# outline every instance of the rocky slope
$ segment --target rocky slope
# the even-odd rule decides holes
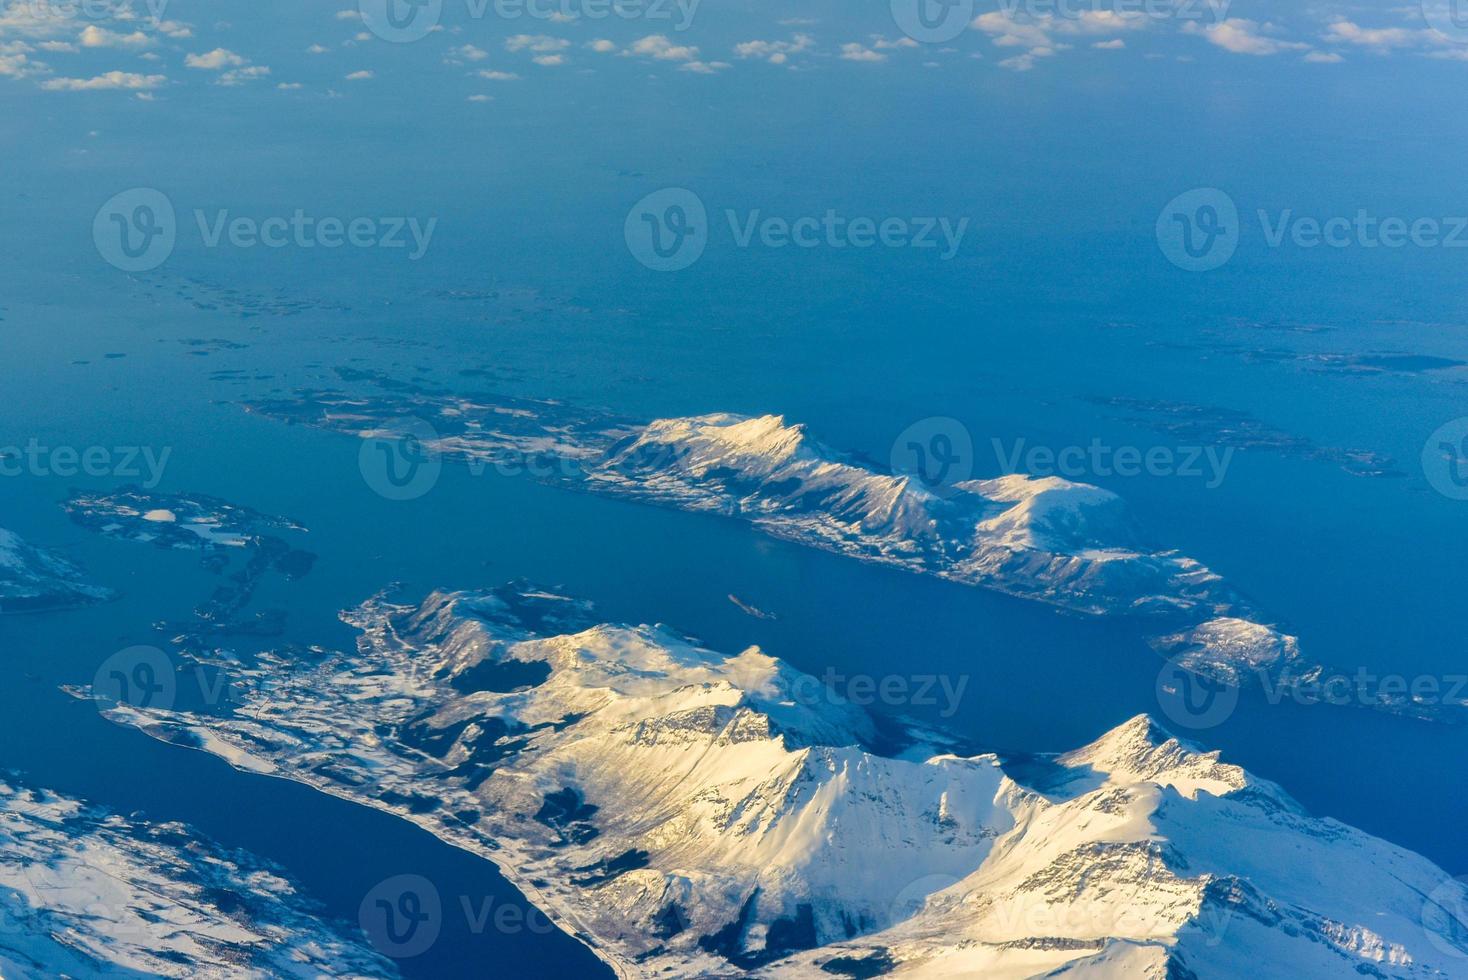
[[[243,853],[224,851],[178,824],[147,824],[93,808],[53,793],[0,781],[0,976],[13,980],[67,977],[289,978],[398,976],[394,965],[318,920],[311,905],[271,867]]]
[[[1040,975],[1220,977],[1257,973],[1262,957],[1276,976],[1468,977],[1468,949],[1454,919],[1431,912],[1464,907],[1468,893],[1429,861],[1343,825],[1309,816],[1284,792],[1136,717],[1082,749],[1060,756],[1002,759],[885,726],[794,669],[752,648],[732,657],[705,650],[664,627],[591,624],[579,603],[542,592],[510,587],[490,593],[436,594],[411,607],[374,599],[345,616],[361,633],[358,649],[308,666],[269,658],[245,676],[233,718],[115,706],[108,713],[170,741],[219,754],[240,768],[283,776],[393,812],[493,861],[540,906],[627,976],[804,976],[1023,977]]]
[[[29,612],[58,609],[87,604],[109,598],[111,594],[107,589],[87,582],[75,566],[54,554],[29,544],[13,532],[0,528],[0,613]]]

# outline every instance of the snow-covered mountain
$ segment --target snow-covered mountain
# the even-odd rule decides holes
[[[54,554],[29,544],[13,532],[0,528],[0,613],[40,611],[87,604],[109,598],[111,594],[107,589],[87,582],[75,566]]]
[[[395,965],[358,943],[348,940],[314,916],[312,908],[276,870],[245,853],[224,851],[176,823],[151,825],[93,808],[54,793],[0,782],[0,976],[10,980],[49,980],[60,977],[296,978],[398,976]]]
[[[374,599],[344,617],[361,631],[357,652],[308,664],[268,657],[239,679],[241,702],[231,718],[112,705],[108,714],[166,740],[215,753],[241,769],[284,776],[400,815],[493,861],[544,910],[626,976],[913,977],[1026,977],[1039,975],[1197,977],[1268,976],[1468,977],[1468,943],[1455,919],[1430,912],[1465,907],[1465,888],[1425,859],[1339,823],[1309,816],[1283,790],[1135,718],[1083,748],[1060,756],[1009,758],[973,753],[928,734],[898,731],[829,692],[816,680],[753,648],[731,657],[703,649],[663,626],[590,625],[582,605],[548,593],[508,588],[489,593],[434,594],[415,607]]]
[[[1216,574],[1193,558],[1146,545],[1121,498],[1104,489],[1055,477],[1009,476],[961,482],[934,493],[908,474],[891,473],[833,450],[779,415],[748,416],[726,413],[640,422],[606,416],[554,402],[486,395],[463,396],[357,371],[342,371],[345,378],[374,384],[381,390],[369,396],[329,390],[302,390],[295,397],[247,402],[250,412],[381,441],[403,431],[429,450],[478,468],[492,465],[558,484],[746,520],[773,536],[868,561],[885,563],[1094,615],[1136,615],[1159,622],[1159,645],[1187,648],[1186,669],[1233,685],[1266,677],[1280,690],[1319,676],[1326,668],[1301,656],[1296,639],[1275,626]],[[1416,705],[1363,690],[1362,702],[1390,711],[1425,717],[1461,715],[1467,704]],[[1266,647],[1290,650],[1290,656],[1266,660],[1253,654]],[[1244,624],[1254,642],[1242,649],[1233,623]]]
[[[641,498],[745,518],[777,536],[869,559],[890,561],[919,570],[1088,613],[1156,613],[1200,619],[1240,602],[1210,570],[1183,556],[1146,549],[1121,498],[1107,490],[1054,477],[1036,478],[1020,475],[958,483],[937,495],[912,476],[881,472],[849,460],[809,437],[803,426],[787,424],[781,416],[715,415],[654,421],[614,447],[587,474],[590,485]]]

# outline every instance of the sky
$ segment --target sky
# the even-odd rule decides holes
[[[592,74],[614,80],[648,74],[665,80],[772,70],[791,73],[924,69],[949,72],[1033,71],[1069,62],[1093,66],[1099,58],[1195,61],[1229,55],[1249,59],[1274,58],[1317,65],[1348,65],[1368,58],[1468,60],[1468,16],[1433,0],[1390,7],[1343,3],[1296,6],[1225,0],[1005,0],[992,8],[975,0],[895,0],[887,4],[799,3],[761,10],[755,4],[691,0],[362,0],[358,5],[201,3],[196,0],[9,0],[0,7],[0,78],[51,93],[122,93],[141,101],[160,101],[203,86],[267,88],[292,98],[373,97],[369,83],[389,81],[407,71],[440,87],[441,95],[476,103],[520,96],[504,89],[532,88],[552,74]]]
[[[1090,280],[1107,273],[1091,256],[1136,258],[1178,290],[1198,290],[1242,271],[1260,244],[1276,269],[1291,259],[1264,234],[1282,215],[1451,216],[1464,115],[1455,111],[1468,43],[1448,8],[1210,0],[1125,0],[1102,8],[1084,0],[955,1],[763,4],[698,0],[362,0],[361,4],[168,0],[5,0],[0,5],[0,150],[17,194],[0,203],[27,230],[28,254],[94,264],[92,219],[113,196],[139,187],[161,192],[180,215],[174,264],[221,255],[216,219],[287,217],[437,220],[430,247],[392,251],[393,270],[407,278],[479,263],[518,278],[572,269],[581,283],[644,277],[652,290],[671,285],[645,275],[623,232],[632,205],[660,189],[692,189],[711,214],[711,246],[750,250],[735,233],[752,218],[820,216],[967,220],[959,260],[940,267],[973,281],[973,262],[1058,262]],[[1221,275],[1179,281],[1153,231],[1161,208],[1195,188],[1221,188],[1243,217],[1241,255]],[[232,236],[223,247],[232,262],[262,261],[263,247],[244,255]],[[1412,268],[1430,268],[1439,253],[1412,252]],[[1091,280],[1085,293],[1104,298],[1110,285]],[[1397,181],[1402,165],[1420,179]]]

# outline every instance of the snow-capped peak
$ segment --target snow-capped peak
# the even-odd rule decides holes
[[[1029,977],[1054,972],[1120,978],[1160,969],[1167,976],[1235,976],[1253,970],[1262,952],[1281,976],[1375,971],[1410,978],[1452,975],[1461,938],[1421,926],[1423,896],[1446,889],[1467,902],[1468,893],[1425,859],[1330,820],[1313,819],[1283,792],[1137,716],[1072,753],[1024,758],[882,751],[873,745],[874,719],[826,694],[819,682],[754,648],[728,657],[698,646],[663,626],[586,625],[578,603],[508,588],[492,594],[436,594],[415,608],[370,601],[347,618],[363,632],[357,652],[310,666],[269,660],[242,685],[240,710],[228,718],[117,706],[110,714],[172,740],[198,745],[248,769],[275,773],[392,810],[495,862],[553,917],[586,940],[624,976],[791,976]]]

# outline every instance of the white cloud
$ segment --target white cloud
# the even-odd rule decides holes
[[[538,55],[532,58],[533,62],[544,67],[555,67],[565,64],[566,60],[565,56],[560,54],[546,54],[542,55]]]
[[[971,22],[971,26],[989,35],[992,44],[1000,48],[1022,48],[1023,52],[998,61],[1000,67],[1019,72],[1032,70],[1041,58],[1051,57],[1073,47],[1059,38],[1100,37],[1104,40],[1092,42],[1091,47],[1106,50],[1126,47],[1121,38],[1106,36],[1144,29],[1147,23],[1146,17],[1134,14],[1119,14],[1112,10],[1088,10],[1073,16],[1060,17],[1052,14],[1018,15],[1000,9],[980,15]]]
[[[341,20],[357,20],[361,19],[361,14],[359,10],[343,9],[336,13],[336,19]]]
[[[970,26],[989,34],[995,47],[1026,47],[1033,53],[1045,48],[1045,53],[1036,56],[1043,57],[1068,48],[1066,44],[1057,41],[1055,36],[1076,37],[1099,37],[1143,29],[1147,19],[1138,15],[1124,15],[1108,10],[1089,10],[1074,16],[1059,17],[1049,14],[1016,16],[1004,11],[992,11],[976,17]],[[1033,65],[1033,60],[1010,66],[1025,70]]]
[[[467,101],[479,103],[480,102],[484,102],[491,101],[493,97],[488,95],[480,94],[475,94],[467,97]]]
[[[81,32],[78,38],[82,47],[89,48],[143,48],[153,43],[153,39],[138,30],[126,35],[107,30],[92,24],[86,26]]]
[[[1331,43],[1347,43],[1379,50],[1416,46],[1424,40],[1424,35],[1431,36],[1433,31],[1415,31],[1402,28],[1384,28],[1374,29],[1364,28],[1350,21],[1340,20],[1330,24],[1324,40]]]
[[[1304,60],[1311,63],[1340,63],[1345,60],[1339,53],[1331,53],[1312,51],[1305,55]]]
[[[887,60],[887,55],[864,47],[861,43],[852,42],[841,45],[840,57],[845,60],[873,63]]]
[[[698,58],[699,50],[696,46],[676,45],[665,35],[650,35],[635,42],[628,48],[626,53],[636,56],[651,57],[658,60],[692,61]]]
[[[488,52],[471,44],[466,44],[450,49],[446,56],[446,61],[451,64],[467,61],[483,61],[489,57]]]
[[[477,77],[489,80],[498,81],[517,80],[520,76],[514,73],[497,70],[491,70],[485,69],[475,73]]]
[[[884,50],[904,48],[916,48],[920,45],[913,38],[904,37],[894,40],[889,40],[881,35],[872,35],[873,41],[872,48],[879,50]]]
[[[242,56],[221,47],[202,54],[188,54],[185,59],[185,65],[190,68],[205,70],[220,70],[233,67],[240,67],[248,64],[248,60]]]
[[[292,91],[301,89],[303,87],[302,83],[297,82],[285,83],[287,82],[277,83],[276,88],[283,91]]]
[[[617,47],[613,41],[606,39],[596,39],[586,44],[585,47],[593,51],[600,53],[607,53],[614,52]]]
[[[1184,24],[1184,33],[1202,35],[1212,44],[1232,53],[1256,56],[1269,56],[1292,50],[1308,50],[1310,46],[1304,43],[1284,41],[1271,36],[1278,31],[1273,25],[1242,18],[1229,18],[1217,23],[1201,27],[1193,20]]]
[[[357,81],[364,80],[370,80],[375,78],[375,73],[371,70],[359,70],[350,73],[344,76],[345,80]]]
[[[999,66],[1011,70],[1021,72],[1029,71],[1033,69],[1038,58],[1053,56],[1056,52],[1055,48],[1041,47],[1035,47],[1022,54],[998,61]]]
[[[306,49],[307,53],[317,55],[327,53],[330,49],[320,44],[313,44]]]
[[[712,74],[731,67],[727,62],[706,62],[695,60],[680,65],[678,70],[702,74]]]
[[[1120,14],[1113,10],[1089,10],[1081,13],[1078,17],[1061,19],[1058,23],[1059,33],[1078,35],[1103,35],[1143,29],[1146,25],[1146,17],[1134,14]]]
[[[75,78],[59,78],[47,79],[40,84],[43,89],[53,91],[142,90],[153,89],[167,83],[166,75],[145,75],[120,71],[111,71],[89,79]]]
[[[25,77],[38,71],[44,70],[45,66],[28,60],[29,47],[20,42],[0,42],[0,77],[17,78]]]
[[[224,72],[218,79],[217,84],[228,87],[241,85],[247,82],[270,75],[272,70],[267,66],[248,66]]]
[[[43,51],[61,53],[75,53],[80,50],[77,45],[70,42],[53,40],[49,41],[43,41],[37,44],[37,48]]]
[[[1322,39],[1328,43],[1336,45],[1348,45],[1379,55],[1387,55],[1400,52],[1413,53],[1433,59],[1468,61],[1468,47],[1435,30],[1393,27],[1381,28],[1366,28],[1344,18],[1331,22]],[[1325,61],[1321,58],[1308,60]]]
[[[996,46],[1007,47],[1048,47],[1053,43],[1043,23],[1035,23],[1033,19],[1017,19],[1002,11],[994,11],[980,15],[970,25],[991,35]]]
[[[529,51],[535,53],[552,53],[562,51],[569,47],[571,42],[567,40],[544,35],[537,35],[519,34],[507,38],[504,43],[505,49],[511,52]]]
[[[814,38],[807,34],[797,33],[788,41],[753,40],[736,44],[734,49],[736,56],[742,59],[757,58],[776,64],[785,64],[791,55],[807,52],[814,47]]]

